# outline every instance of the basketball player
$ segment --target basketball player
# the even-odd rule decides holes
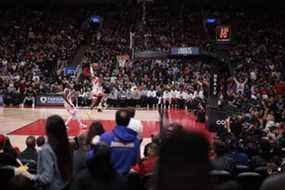
[[[93,66],[96,67],[95,63],[92,67],[92,64],[90,67],[90,71],[92,79],[92,85],[91,98],[92,102],[91,105],[91,109],[94,109],[92,108],[97,107],[97,109],[100,113],[102,111],[102,107],[103,101],[105,97],[105,95],[103,91],[103,86],[102,88],[101,82],[99,78],[95,76],[93,69]]]
[[[67,111],[70,115],[68,119],[66,120],[65,124],[67,127],[68,129],[68,125],[72,119],[76,119],[79,124],[79,127],[82,128],[86,128],[88,127],[84,124],[82,122],[78,116],[78,111],[76,107],[73,103],[73,99],[75,98],[75,90],[71,90],[71,88],[66,87],[64,90],[63,96],[65,101],[64,102],[64,106]]]

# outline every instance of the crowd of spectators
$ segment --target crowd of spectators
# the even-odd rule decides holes
[[[62,78],[57,78],[57,74],[61,75],[61,73],[56,73],[61,67],[65,66],[75,52],[80,42],[79,21],[75,18],[69,17],[67,12],[62,15],[58,13],[55,15],[51,12],[40,10],[30,10],[18,8],[11,10],[1,10],[1,22],[3,23],[0,30],[1,38],[0,53],[1,51],[0,66],[1,70],[0,85],[0,93],[5,96],[4,100],[7,105],[12,104],[16,105],[21,104],[26,95],[28,86],[32,88],[32,97],[40,93],[47,93],[59,91],[61,88],[58,81]]]
[[[185,131],[180,124],[174,123],[162,127],[161,132],[158,136],[153,136],[151,142],[143,147],[143,157],[140,152],[142,147],[140,134],[134,130],[130,122],[134,111],[130,109],[121,109],[116,112],[115,118],[116,124],[111,132],[105,132],[104,127],[100,122],[94,122],[87,131],[72,139],[68,139],[66,127],[62,118],[56,115],[50,116],[46,123],[46,143],[44,136],[36,139],[32,136],[26,138],[26,149],[21,152],[16,148],[12,146],[7,136],[0,135],[0,184],[5,190],[26,189],[51,189],[55,190],[70,189],[74,190],[95,189],[117,189],[121,190],[134,189],[184,189],[195,189],[199,190],[206,189],[236,189],[240,190],[253,189],[264,189],[279,190],[284,178],[284,138],[284,126],[281,135],[277,137],[277,142],[262,137],[264,131],[253,127],[249,129],[241,129],[243,134],[237,134],[237,129],[230,131],[223,135],[218,135],[212,140],[208,133],[201,131]],[[270,130],[273,137],[274,131]]]
[[[134,115],[134,110],[130,109],[118,110],[115,117],[116,125],[111,132],[105,132],[104,128],[100,122],[96,122],[92,123],[87,133],[82,133],[78,137],[69,140],[67,134],[67,130],[63,120],[60,116],[55,115],[48,118],[46,124],[46,144],[44,136],[36,139],[32,136],[27,137],[26,142],[26,149],[21,152],[12,146],[8,137],[0,134],[0,172],[1,186],[5,189],[50,189],[54,190],[71,189],[128,189],[128,185],[136,185],[128,182],[127,178],[131,170],[136,173],[143,175],[151,173],[154,169],[157,153],[157,147],[151,143],[145,149],[145,159],[138,162],[140,158],[141,130],[135,130],[142,127],[138,122],[131,124],[131,119]],[[14,178],[23,178],[20,180],[14,180]]]
[[[203,103],[207,101],[211,68],[205,60],[130,60],[123,64],[118,63],[117,56],[129,53],[130,31],[135,34],[133,39],[136,50],[145,50],[156,49],[167,52],[172,47],[198,47],[205,50],[214,44],[205,29],[203,21],[210,13],[192,12],[184,8],[174,13],[171,7],[153,4],[146,9],[145,24],[141,19],[140,10],[136,15],[132,10],[115,11],[105,16],[103,25],[97,33],[92,33],[80,64],[84,65],[97,64],[95,71],[96,75],[103,81],[103,85],[108,96],[108,104],[113,107],[135,106],[155,108],[159,105],[184,108],[191,107],[193,99]],[[93,13],[87,10],[57,11],[16,9],[1,12],[1,21],[6,24],[1,25],[1,56],[0,60],[1,75],[0,92],[4,97],[4,103],[18,105],[27,97],[50,93],[57,93],[62,91],[66,83],[72,83],[80,93],[80,105],[89,105],[89,93],[91,89],[91,79],[82,77],[80,81],[64,75],[63,68],[71,63],[79,47],[84,41],[84,33],[81,29],[84,18]],[[283,100],[284,86],[284,58],[282,33],[284,28],[278,16],[262,16],[257,13],[252,15],[246,12],[237,12],[231,13],[214,13],[221,23],[230,25],[233,30],[232,44],[224,50],[228,61],[231,67],[231,77],[225,79],[224,83],[227,87],[227,91],[220,94],[221,101],[235,109],[248,110],[248,105],[262,106],[265,101]],[[262,23],[269,23],[270,27],[264,28]],[[30,85],[31,90],[27,90]]]
[[[14,174],[22,173],[37,184],[37,188],[62,189],[69,183],[71,189],[101,188],[108,189],[124,189],[132,185],[120,175],[133,179],[137,177],[129,176],[130,170],[144,177],[142,181],[147,180],[160,156],[158,171],[157,189],[175,189],[169,181],[174,180],[173,185],[182,185],[177,189],[201,189],[194,185],[204,185],[200,180],[209,180],[221,189],[237,188],[247,186],[243,182],[244,176],[239,173],[246,173],[253,179],[263,179],[256,183],[259,187],[262,180],[269,176],[284,171],[285,143],[285,98],[284,39],[282,35],[285,30],[282,20],[284,13],[269,14],[265,15],[259,12],[236,11],[230,12],[191,12],[186,6],[174,11],[170,6],[152,5],[146,7],[146,13],[143,19],[141,10],[134,12],[132,6],[119,10],[113,10],[110,14],[100,10],[105,20],[98,32],[92,34],[86,44],[85,33],[81,30],[83,21],[94,12],[82,9],[58,11],[21,9],[0,10],[0,61],[0,92],[6,105],[18,105],[30,100],[37,95],[62,92],[67,83],[71,83],[79,93],[78,103],[82,106],[86,106],[90,103],[91,79],[85,76],[66,76],[62,69],[71,63],[83,42],[86,47],[80,65],[85,66],[96,64],[95,73],[103,82],[103,86],[107,95],[107,104],[112,107],[183,108],[204,114],[209,91],[210,77],[214,68],[204,59],[178,60],[169,59],[157,60],[144,59],[128,60],[123,64],[118,61],[118,56],[129,54],[130,32],[134,33],[134,44],[137,50],[150,50],[169,51],[171,47],[198,47],[219,56],[222,51],[224,61],[229,65],[230,76],[223,79],[219,95],[219,105],[231,115],[218,130],[211,147],[194,134],[195,142],[188,139],[187,133],[179,131],[177,136],[169,137],[169,143],[160,140],[147,146],[144,159],[137,161],[141,136],[138,128],[128,128],[130,117],[129,112],[120,110],[116,116],[117,127],[110,133],[105,133],[101,123],[94,123],[90,128],[90,133],[78,136],[72,162],[71,149],[67,148],[66,130],[61,118],[54,116],[47,125],[48,145],[44,144],[44,138],[35,139],[29,136],[26,141],[27,147],[21,154],[12,147],[7,137],[0,136],[0,165],[19,167]],[[209,16],[218,18],[222,24],[232,26],[232,40],[230,45],[220,50],[205,28],[204,20]],[[29,165],[29,172],[23,172],[23,167],[16,158]],[[190,186],[185,185],[185,179],[179,175],[189,177]],[[123,153],[114,149],[122,146],[126,148]],[[220,179],[236,179],[222,184]],[[183,148],[187,145],[194,148],[189,151]],[[178,176],[168,171],[181,171]],[[270,188],[270,181],[261,188]],[[205,155],[209,148],[210,161]],[[139,124],[132,118],[133,127]],[[35,144],[43,145],[38,151]],[[75,175],[74,181],[70,181],[73,174]],[[201,147],[201,153],[195,146]],[[204,190],[212,187],[203,186]],[[54,163],[53,168],[48,163]],[[12,186],[17,186],[13,180]],[[148,187],[147,182],[142,187]]]

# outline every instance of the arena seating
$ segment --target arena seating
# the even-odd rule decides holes
[[[198,47],[219,56],[220,51],[208,34],[203,23],[206,13],[185,7],[175,12],[172,7],[166,4],[155,3],[148,7],[147,24],[141,23],[141,13],[135,13],[130,7],[124,9],[116,8],[109,13],[103,5],[93,11],[102,16],[104,24],[88,38],[87,43],[82,29],[82,17],[86,18],[91,15],[90,9],[54,10],[35,10],[31,8],[12,8],[0,11],[0,95],[5,107],[14,106],[18,107],[26,97],[36,98],[41,95],[59,95],[66,85],[72,85],[78,92],[78,106],[90,107],[90,93],[92,89],[91,76],[84,74],[84,69],[96,64],[95,73],[103,82],[103,87],[107,96],[106,102],[109,107],[121,109],[121,107],[135,107],[141,109],[185,109],[196,114],[205,121],[211,75],[213,71],[200,59],[168,59],[158,60],[146,59],[128,60],[122,65],[117,56],[129,55],[130,32],[135,33],[136,50],[156,50],[167,52],[173,47]],[[209,10],[208,14],[217,16],[221,23],[232,26],[233,34],[231,45],[222,50],[225,59],[229,64],[231,75],[222,82],[224,88],[218,90],[220,106],[229,116],[206,151],[210,158],[200,161],[210,165],[206,169],[201,165],[201,171],[192,176],[182,172],[181,179],[185,176],[198,183],[200,175],[214,189],[228,189],[251,190],[258,190],[265,179],[276,174],[284,175],[285,143],[285,73],[284,69],[285,53],[285,37],[284,13],[265,14],[261,12],[241,11],[222,12]],[[0,135],[0,186],[4,188],[7,182],[16,176],[7,175],[12,171],[15,175],[20,176],[22,164],[28,164],[30,173],[37,174],[36,163],[24,159],[19,163],[19,155],[9,141],[9,137]],[[125,175],[123,180],[116,175],[112,180],[113,184],[124,187],[124,181],[130,189],[159,189],[155,185],[165,182],[165,178],[157,178],[157,171],[171,175],[175,172],[151,164],[153,157],[147,156],[132,164],[139,168],[144,160],[153,171],[142,176],[131,169],[129,174]],[[192,136],[192,141],[188,140],[188,132],[177,129],[168,137],[158,137],[157,147],[164,147],[168,138],[182,137],[185,143],[203,145],[203,137]],[[83,42],[86,48],[79,66],[81,70],[74,77],[64,74],[64,67],[70,66]],[[155,155],[161,163],[188,163],[195,166],[197,160],[186,160],[175,158],[169,160],[159,159],[161,154],[158,150]],[[88,145],[88,150],[95,146],[103,152],[93,160],[95,165],[98,160],[104,164],[100,158],[107,155],[104,145],[96,143]],[[77,179],[78,175],[97,178],[88,172],[73,175],[79,184],[74,185],[72,180],[66,188],[74,189],[83,182]],[[198,150],[182,147],[174,152],[189,154],[193,152],[203,153]],[[72,152],[83,151],[86,158],[87,151],[79,148],[77,140]],[[32,177],[25,174],[26,179],[17,181],[25,186]],[[181,180],[174,179],[173,184],[178,181],[177,189],[184,189]],[[112,146],[128,146],[123,143]],[[117,189],[110,186],[105,186],[109,189]],[[101,185],[106,185],[104,179]],[[16,188],[11,184],[11,190]]]

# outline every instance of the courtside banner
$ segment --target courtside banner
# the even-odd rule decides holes
[[[0,105],[4,104],[3,103],[3,97],[4,96],[0,95]]]
[[[137,51],[135,52],[135,56],[133,56],[137,59],[142,59],[140,58],[147,59],[158,59],[165,58],[169,55],[168,54],[167,52],[159,51],[151,50],[148,50],[144,51]]]
[[[209,108],[207,111],[208,121],[208,128],[210,132],[220,132],[218,131],[222,129],[220,128],[224,128],[228,114],[224,111],[217,110]]]
[[[37,101],[36,101],[38,106],[63,106],[64,104],[64,100],[63,96],[55,95],[39,95],[41,96],[37,96]]]
[[[196,55],[200,55],[200,49],[197,47],[173,47],[172,49],[171,47],[171,52],[170,52],[172,56],[187,56]]]

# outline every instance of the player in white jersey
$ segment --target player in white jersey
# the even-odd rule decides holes
[[[105,95],[103,91],[103,86],[102,88],[101,82],[99,78],[95,76],[93,69],[93,66],[90,66],[90,71],[92,79],[92,85],[91,98],[92,102],[91,105],[91,109],[94,109],[92,108],[97,107],[98,111],[102,111],[102,104],[105,97]]]
[[[66,120],[65,125],[69,128],[68,126],[70,122],[73,119],[78,121],[80,128],[86,128],[88,127],[84,124],[82,122],[78,116],[78,111],[76,107],[73,103],[73,99],[75,98],[75,91],[70,88],[65,88],[63,94],[64,100],[64,106],[67,111],[70,115],[68,119]]]

